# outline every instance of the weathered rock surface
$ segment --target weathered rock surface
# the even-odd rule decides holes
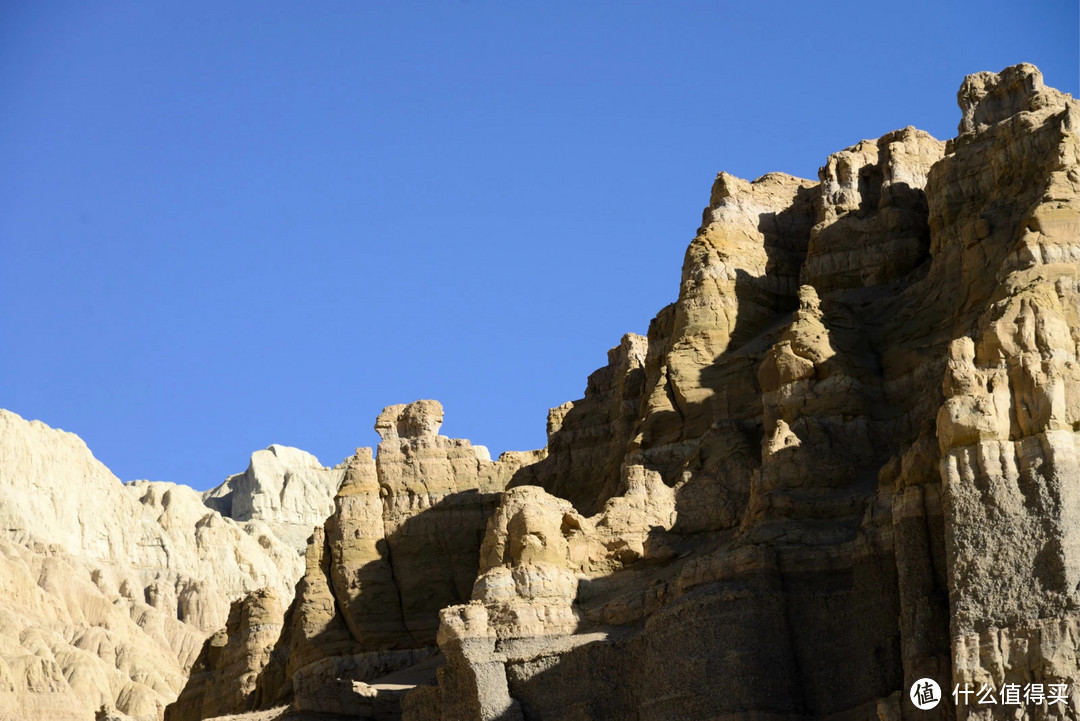
[[[506,493],[489,527],[472,601],[443,611],[439,645],[447,659],[436,689],[417,690],[404,701],[406,719],[915,718],[1077,718],[1080,645],[1077,633],[1080,411],[1077,355],[1080,350],[1080,166],[1076,101],[1045,87],[1033,66],[968,77],[960,93],[961,135],[945,144],[909,127],[829,156],[816,184],[776,174],[749,183],[720,174],[702,228],[687,253],[679,299],[653,320],[646,346],[629,337],[580,402],[554,410],[547,460],[518,472],[560,498],[522,486]],[[1018,707],[952,703],[953,683],[994,687],[1031,682],[1069,685],[1069,702]],[[578,516],[636,494],[613,482],[616,467],[639,478],[653,473],[671,495],[647,493],[615,537],[636,537],[635,553],[619,554],[603,518]],[[934,711],[916,712],[906,692],[916,678],[938,679],[947,696]],[[578,452],[591,472],[574,467]]]
[[[258,675],[266,665],[282,630],[284,610],[276,593],[267,589],[261,589],[232,604],[226,625],[206,640],[199,656],[191,667],[187,687],[212,692],[196,699],[188,698],[188,703],[197,708],[201,719],[224,715],[234,709],[250,707]]]
[[[264,450],[253,453],[248,469],[243,473],[229,477],[224,483],[202,494],[203,503],[226,517],[242,522],[258,519],[270,527],[277,537],[302,552],[314,527],[322,524],[334,509],[333,498],[343,479],[344,467],[327,468],[322,466],[316,457],[299,449],[273,445]]]
[[[0,717],[24,719],[89,719],[101,708],[106,716],[158,719],[180,691],[207,635],[221,628],[229,617],[230,603],[260,589],[289,600],[304,565],[291,528],[301,526],[301,515],[281,516],[255,509],[238,522],[209,508],[198,493],[183,485],[142,480],[123,484],[73,435],[0,409],[0,546],[3,550],[0,601]],[[253,455],[252,469],[266,453],[281,459],[276,467],[287,478],[306,474],[332,478],[322,488],[322,508],[328,509],[344,470],[324,469],[301,451],[276,446]],[[293,503],[282,493],[286,510],[316,505],[314,492],[308,492],[303,503]],[[231,675],[245,664],[238,650],[229,659]],[[306,535],[324,519],[309,524]]]
[[[442,409],[430,402],[388,408],[376,424],[383,438],[375,464],[363,453],[353,459],[325,532],[308,550],[308,570],[277,651],[288,663],[268,663],[262,686],[285,689],[255,702],[262,708],[291,698],[293,710],[347,711],[357,717],[425,721],[469,719],[726,719],[1077,718],[1080,665],[1080,364],[1080,165],[1076,101],[1044,86],[1036,68],[1024,65],[968,77],[957,97],[963,114],[958,137],[945,143],[910,127],[830,155],[815,182],[772,173],[751,183],[720,173],[697,236],[687,250],[678,300],[652,320],[647,338],[628,334],[589,381],[584,398],[551,410],[545,452],[504,456],[493,468],[466,450],[467,444],[435,436]],[[1069,701],[1018,708],[952,702],[952,685],[1068,684]],[[401,685],[381,684],[369,654],[414,649],[396,669],[434,652],[433,639],[441,655],[404,674],[420,687],[400,697]],[[923,676],[938,680],[947,696],[934,711],[916,712],[906,690]]]
[[[213,606],[216,589],[181,594],[167,577],[42,570],[127,548],[125,531],[103,530],[60,497],[41,502],[9,491],[13,518],[40,508],[65,520],[57,553],[19,537],[5,555],[14,584],[6,591],[37,624],[5,635],[7,647],[34,651],[3,654],[3,676],[37,688],[34,709],[61,709],[63,699],[97,693],[93,701],[146,714],[176,678],[128,653],[105,671],[60,672],[68,644],[111,659],[98,631],[76,645],[79,630],[136,621],[194,669],[167,719],[185,721],[228,713],[312,715],[416,721],[746,719],[1064,719],[1080,713],[1080,105],[1046,86],[1033,66],[968,76],[958,95],[962,116],[957,137],[944,143],[908,127],[829,155],[815,182],[776,173],[749,182],[721,173],[685,258],[678,298],[651,321],[647,337],[627,335],[588,382],[585,397],[550,411],[547,449],[490,459],[482,447],[438,435],[443,410],[434,400],[388,407],[377,418],[378,453],[363,448],[336,470],[274,446],[205,499],[242,522],[211,514],[221,528],[265,528],[271,551],[324,511],[331,513],[307,544],[295,596],[259,590],[225,609]],[[1066,700],[1017,707],[952,701],[953,684],[993,687],[1024,683],[1065,684]],[[125,486],[159,517],[187,518],[188,496],[160,484]],[[937,680],[946,696],[932,711],[916,711],[907,689],[923,676]],[[166,531],[150,534],[177,569],[204,562]],[[225,625],[198,649],[200,636],[166,610]],[[118,486],[91,463],[74,475],[111,490]],[[64,573],[76,580],[93,589],[64,591]],[[331,507],[319,499],[341,479]],[[162,550],[140,552],[160,567]],[[76,453],[62,464],[89,463]]]
[[[750,183],[721,173],[684,263],[679,299],[654,318],[647,338],[628,334],[589,381],[584,398],[551,410],[544,453],[507,455],[493,465],[463,443],[435,436],[442,409],[430,401],[388,408],[376,423],[383,437],[376,463],[361,452],[351,462],[333,515],[308,551],[308,568],[282,639],[259,684],[280,690],[255,701],[260,708],[292,699],[292,708],[417,721],[544,719],[727,719],[1076,718],[1080,707],[1080,530],[1080,152],[1077,102],[1044,86],[1036,68],[1025,65],[967,78],[958,96],[963,115],[958,137],[945,143],[909,127],[830,155],[816,183],[773,173]],[[1025,683],[1068,684],[1068,702],[1021,707],[952,703],[951,686]],[[934,711],[916,712],[906,690],[923,676],[938,680],[947,696]],[[379,676],[436,652],[440,655],[404,673],[419,688],[380,682]]]
[[[510,478],[526,463],[538,461],[542,453],[511,453],[493,462],[485,448],[437,434],[443,419],[443,407],[436,401],[423,400],[387,407],[374,424],[381,438],[375,459],[369,448],[361,448],[346,464],[343,483],[334,500],[334,513],[307,546],[306,568],[276,647],[263,660],[255,691],[226,709],[235,712],[288,701],[300,711],[347,714],[400,715],[400,695],[417,684],[380,680],[421,663],[407,678],[433,681],[440,609],[469,600],[477,574],[485,526]],[[203,654],[207,661],[206,671],[195,677],[166,715],[169,721],[204,718],[206,698],[219,698],[222,687],[236,683],[225,659],[214,661],[211,640]]]

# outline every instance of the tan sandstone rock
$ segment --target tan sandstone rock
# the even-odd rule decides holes
[[[264,588],[289,599],[304,560],[273,517],[267,522],[255,511],[240,523],[207,507],[200,494],[180,484],[140,481],[121,484],[76,436],[0,409],[0,523],[4,552],[0,612],[4,620],[0,633],[0,717],[24,719],[90,719],[96,711],[140,719],[160,719],[165,706],[181,691],[205,637],[225,625],[231,601]],[[311,470],[313,458],[295,449],[274,448],[285,457],[282,475],[291,476],[288,463],[296,461],[298,475]],[[323,506],[332,505],[334,482],[324,487]]]
[[[585,571],[604,542],[599,522],[577,514],[632,489],[596,483],[570,503],[524,487],[508,492],[489,528],[472,603],[444,611],[440,645],[448,660],[437,691],[417,691],[404,702],[407,719],[905,718],[915,712],[905,693],[914,680],[929,675],[948,690],[955,683],[1077,682],[1076,608],[1080,409],[1078,392],[1080,185],[1075,101],[1045,87],[1033,66],[968,77],[959,95],[963,116],[959,137],[945,145],[910,127],[829,156],[817,185],[775,174],[749,184],[720,174],[700,233],[687,255],[679,301],[659,314],[650,327],[641,395],[621,402],[638,412],[621,464],[661,477],[672,495],[674,524],[634,515],[641,550],[592,577]],[[923,717],[1075,718],[1076,690],[1069,704],[1018,710],[944,702]],[[604,423],[574,417],[560,408],[556,432],[576,437]],[[550,491],[563,482],[537,468],[533,476]]]
[[[646,338],[628,335],[589,379],[584,397],[551,410],[546,450],[490,460],[469,443],[437,436],[443,409],[432,400],[387,408],[376,423],[382,438],[375,461],[364,451],[350,461],[333,516],[309,548],[305,576],[255,693],[259,709],[291,701],[292,713],[316,710],[406,721],[764,719],[1062,719],[1078,717],[1080,545],[1080,150],[1077,101],[1046,87],[1033,65],[968,76],[960,90],[960,135],[944,144],[909,126],[826,157],[817,182],[772,173],[749,183],[721,172],[684,262],[678,300],[656,314]],[[1022,707],[953,704],[952,685],[1029,683],[1067,684],[1068,701]],[[924,676],[937,680],[947,695],[933,711],[917,711],[907,690]]]

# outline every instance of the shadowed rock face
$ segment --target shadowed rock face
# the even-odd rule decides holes
[[[627,335],[588,382],[584,398],[551,410],[545,451],[505,454],[493,463],[484,448],[438,435],[444,411],[435,400],[388,407],[375,420],[381,439],[376,455],[362,448],[346,464],[330,518],[310,537],[295,597],[284,613],[266,593],[233,604],[225,629],[188,654],[196,671],[166,717],[172,721],[290,704],[291,712],[416,721],[507,720],[825,719],[1076,718],[1080,701],[1080,337],[1080,106],[1045,85],[1033,66],[967,77],[958,96],[962,114],[958,137],[944,143],[910,127],[829,155],[815,182],[775,173],[750,182],[721,173],[685,258],[678,299],[653,319],[647,337]],[[1033,682],[1069,685],[1068,703],[1026,707],[953,704],[953,683],[994,686]],[[947,696],[933,711],[916,711],[906,690],[923,676],[937,679]],[[167,587],[145,591],[172,604]]]
[[[942,684],[1070,683],[1069,706],[1028,707],[1025,718],[1076,717],[1077,642],[1080,403],[1080,200],[1076,102],[1046,87],[1032,66],[968,77],[959,95],[963,115],[959,137],[945,144],[909,127],[829,156],[817,184],[774,174],[750,183],[720,174],[700,231],[687,253],[679,299],[652,322],[646,347],[629,337],[587,392],[582,413],[576,402],[555,410],[547,460],[518,472],[552,494],[522,487],[506,493],[489,526],[472,602],[443,610],[439,644],[447,659],[436,688],[415,691],[404,703],[407,719],[622,719],[789,718],[1014,717],[1015,708],[943,703],[928,713],[914,710],[906,689],[926,675]],[[622,524],[609,520],[613,502],[637,498],[640,511]],[[639,490],[652,473],[669,495]],[[579,453],[596,473],[573,475]]]
[[[387,407],[374,424],[382,439],[373,460],[370,448],[360,449],[346,464],[343,483],[334,500],[334,513],[308,542],[305,572],[297,587],[295,600],[282,621],[283,630],[273,649],[252,654],[257,673],[244,698],[234,697],[232,708],[213,706],[213,711],[245,711],[258,706],[290,700],[299,711],[363,714],[388,705],[385,698],[355,686],[430,659],[436,654],[440,609],[470,600],[477,574],[486,521],[497,508],[499,494],[522,464],[542,458],[542,453],[508,454],[494,463],[485,448],[437,434],[444,417],[441,403],[422,400],[410,404]],[[201,719],[207,714],[207,698],[217,703],[223,685],[235,685],[235,676],[226,667],[227,655],[213,655],[211,638],[201,658],[206,662],[165,716],[168,720]],[[399,713],[399,699],[389,704]],[[225,648],[234,645],[230,634]]]

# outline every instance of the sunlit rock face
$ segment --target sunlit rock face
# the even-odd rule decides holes
[[[255,509],[236,521],[205,505],[201,494],[178,484],[142,481],[123,484],[95,458],[78,437],[0,409],[0,709],[0,719],[90,719],[97,710],[118,718],[158,719],[181,690],[206,638],[230,621],[230,604],[260,590],[288,602],[304,567],[302,545],[269,509]],[[313,491],[306,494],[307,505],[321,507],[307,515],[305,539],[328,515],[345,469],[324,469],[303,451],[277,446],[253,455],[252,468],[262,468],[261,456],[274,453],[283,477],[318,473],[327,481],[321,488],[322,502]],[[305,508],[283,493],[278,507]],[[246,661],[230,658],[230,669],[238,673]],[[305,524],[296,512],[287,519],[297,528]]]
[[[257,519],[271,528],[276,536],[302,552],[314,527],[321,525],[334,509],[333,497],[343,481],[344,465],[333,468],[323,467],[315,456],[299,449],[274,444],[266,449],[253,453],[247,471],[228,478],[224,483],[202,494],[204,504],[241,523]]]
[[[1077,532],[1080,509],[1080,367],[1080,176],[1076,101],[1044,86],[1036,69],[1025,65],[967,78],[960,92],[960,135],[946,144],[909,127],[829,156],[815,183],[773,173],[751,183],[720,174],[698,235],[687,251],[678,301],[658,314],[644,343],[631,335],[612,353],[609,366],[591,378],[585,400],[553,410],[548,458],[517,476],[565,500],[522,487],[506,493],[487,530],[480,574],[471,603],[444,610],[439,640],[447,662],[436,687],[414,691],[404,702],[407,719],[903,718],[918,713],[939,718],[1071,718],[1077,715]],[[952,703],[953,684],[995,687],[1029,682],[1070,685],[1068,702],[1025,708]],[[645,539],[629,553],[607,534],[606,503],[646,498],[622,533]],[[933,711],[915,711],[907,694],[912,682],[936,678],[947,696]],[[651,473],[671,496],[640,491]]]
[[[45,501],[3,475],[11,517],[55,513],[55,546],[34,545],[28,526],[12,536],[4,556],[13,618],[3,624],[9,709],[32,709],[31,718],[60,718],[64,700],[152,718],[160,699],[179,694],[164,716],[179,721],[281,708],[286,715],[427,721],[745,719],[1064,719],[1079,715],[1080,640],[1080,106],[1046,86],[1034,66],[968,76],[958,95],[962,116],[957,137],[943,143],[909,126],[825,157],[816,182],[773,173],[751,182],[720,173],[684,262],[677,300],[656,315],[646,336],[626,335],[588,381],[584,397],[550,411],[546,449],[491,458],[484,447],[439,435],[444,409],[431,399],[387,407],[374,422],[382,441],[329,470],[301,452],[273,446],[203,499],[163,484],[120,485],[80,451],[58,443],[51,463],[155,520],[137,543],[54,494]],[[165,568],[196,568],[210,549],[239,548],[247,539],[277,560],[294,559],[296,585],[282,590],[256,560],[242,565],[248,595],[224,600],[216,584],[241,572],[228,565],[184,584],[131,571],[122,553]],[[1002,688],[1033,683],[1066,687],[1065,700],[1023,706],[953,703],[953,685]],[[175,673],[118,650],[111,630],[131,621],[179,658]],[[935,679],[945,693],[935,709],[917,711],[907,692],[921,678]],[[7,450],[24,479],[41,464],[22,451]],[[189,550],[171,530],[220,535]],[[327,513],[298,556],[297,530]],[[98,663],[73,673],[63,662],[84,652]]]
[[[383,439],[374,462],[364,451],[351,461],[331,519],[309,548],[307,571],[253,701],[240,710],[291,702],[291,708],[416,721],[536,719],[756,719],[1073,718],[1077,715],[1080,473],[1080,176],[1076,101],[1044,86],[1036,68],[1024,65],[967,77],[958,96],[962,114],[958,137],[945,143],[909,126],[828,156],[815,182],[772,173],[752,182],[719,174],[698,234],[687,250],[678,299],[654,318],[647,337],[627,335],[589,379],[584,397],[549,412],[547,449],[533,454],[507,454],[494,464],[466,443],[437,436],[443,409],[431,400],[387,408],[375,423]],[[1023,708],[952,702],[953,684],[1003,686],[1032,682],[1068,686],[1067,700]],[[907,689],[926,676],[946,690],[933,710],[916,711]]]
[[[334,512],[307,545],[306,567],[275,647],[257,659],[258,672],[250,690],[230,707],[214,705],[212,711],[246,711],[258,706],[289,702],[304,712],[360,714],[388,705],[399,710],[402,689],[373,689],[362,684],[425,662],[425,677],[433,681],[440,610],[469,600],[477,577],[486,524],[514,472],[544,456],[541,452],[507,454],[493,462],[484,447],[439,435],[444,410],[437,401],[424,400],[387,407],[376,419],[375,428],[382,438],[374,458],[370,448],[361,448],[345,465],[343,482],[334,499]],[[227,660],[204,651],[205,665],[167,712],[167,719],[200,719],[208,715],[207,699],[216,704],[222,688],[235,685],[235,676],[226,669]]]

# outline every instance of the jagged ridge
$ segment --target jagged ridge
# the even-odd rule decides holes
[[[909,127],[832,154],[814,182],[776,173],[749,182],[721,173],[685,259],[678,299],[653,319],[647,337],[628,335],[589,381],[584,398],[551,410],[545,451],[505,454],[493,463],[484,448],[438,435],[443,409],[434,400],[387,408],[375,422],[381,438],[376,457],[363,448],[348,462],[332,515],[307,545],[305,570],[287,610],[273,594],[258,592],[233,605],[226,626],[203,646],[185,690],[165,716],[177,721],[288,704],[289,715],[317,712],[418,721],[473,719],[899,719],[914,713],[905,689],[925,676],[943,684],[1067,683],[1068,702],[1024,709],[1025,719],[1076,717],[1080,589],[1080,151],[1077,101],[1044,86],[1037,68],[1021,65],[968,77],[961,88],[959,136],[945,143]],[[959,706],[947,698],[929,716],[1013,718],[1013,707]],[[226,504],[231,482],[207,501]]]

